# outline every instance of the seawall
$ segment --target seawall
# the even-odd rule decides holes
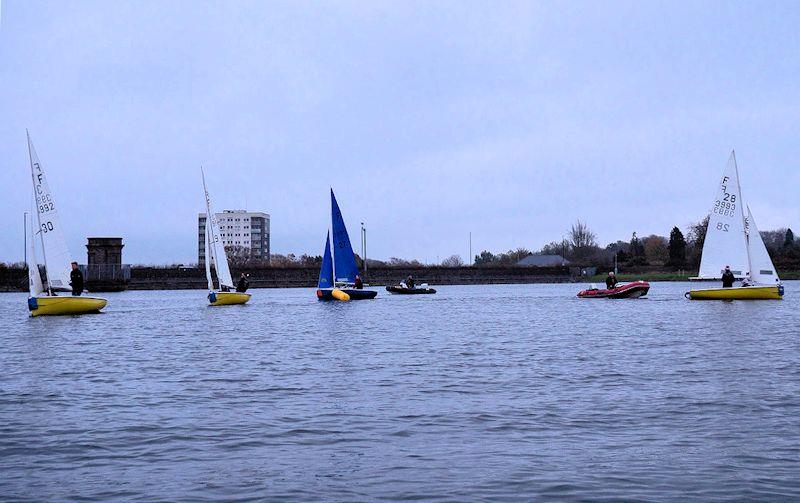
[[[409,275],[413,276],[418,284],[426,282],[433,285],[504,284],[533,283],[556,283],[569,282],[574,280],[568,267],[409,267],[375,268],[370,269],[364,278],[369,285],[379,286],[397,284]],[[179,268],[139,267],[131,267],[131,278],[126,288],[134,290],[201,289],[207,289],[207,284],[204,269],[194,268]],[[267,267],[263,268],[246,268],[233,271],[234,279],[238,278],[240,271],[249,274],[251,288],[312,287],[317,285],[319,271],[318,267],[300,267],[282,268]],[[27,271],[23,268],[0,268],[0,291],[27,291]]]

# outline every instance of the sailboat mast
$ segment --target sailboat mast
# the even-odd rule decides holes
[[[38,197],[36,193],[36,174],[35,176],[32,155],[32,147],[29,132],[26,128],[26,132],[29,154],[29,159],[33,188],[33,192],[34,204],[36,212],[38,228],[37,233],[39,234],[42,250],[42,257],[45,265],[45,269],[48,276],[47,286],[48,294],[52,296],[52,291],[50,278],[51,270],[48,263],[46,250],[44,244],[44,239],[42,232],[41,215],[38,208],[39,204]]]
[[[739,172],[734,150],[732,154],[734,162],[734,168],[736,175],[738,193],[740,197],[740,201],[737,202],[740,211],[745,237],[746,250],[748,263],[748,269],[747,276],[752,278],[752,259],[750,251],[748,222],[744,212],[743,196],[742,195]]]
[[[213,280],[211,276],[210,268],[212,262],[217,271],[220,288],[221,290],[221,282],[219,279],[219,270],[210,240],[213,235],[213,215],[211,214],[210,203],[210,198],[208,192],[204,175],[204,171],[201,165],[201,176],[204,190],[204,194],[206,206],[206,225],[205,230],[206,248],[208,251],[206,254],[206,267],[208,278],[209,288],[213,291]]]
[[[332,284],[332,288],[336,288],[336,266],[335,253],[336,243],[335,236],[333,230],[333,199],[331,196],[330,228],[331,242],[332,275],[333,273]],[[331,195],[333,194],[332,187],[331,189]]]

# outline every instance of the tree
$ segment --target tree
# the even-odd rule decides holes
[[[503,262],[507,263],[511,265],[515,265],[520,260],[532,254],[531,251],[524,247],[520,247],[515,250],[510,250],[504,254],[504,258]]]
[[[545,245],[539,250],[538,254],[543,255],[558,255],[562,257],[562,258],[566,258],[569,253],[570,243],[566,240],[558,242],[553,241]]]
[[[441,265],[445,267],[459,267],[465,265],[460,255],[454,254],[447,258],[442,261]]]
[[[628,262],[629,265],[645,265],[646,263],[645,251],[643,243],[638,237],[636,232],[634,230],[628,248],[629,257]]]
[[[646,237],[643,241],[644,255],[647,262],[653,265],[663,265],[669,258],[669,252],[667,243],[667,239],[662,236],[654,235]]]
[[[690,225],[688,232],[688,248],[687,259],[691,265],[698,265],[700,261],[701,256],[709,221],[709,216],[707,216],[699,222]]]
[[[596,236],[588,227],[588,225],[580,220],[577,220],[575,224],[573,224],[569,232],[569,236],[571,244],[574,248],[584,248],[592,246],[597,246]]]
[[[250,265],[251,257],[250,249],[240,245],[229,245],[224,247],[230,267],[237,269],[243,267]]]
[[[760,234],[768,251],[772,256],[780,252],[785,242],[786,233],[788,229],[784,228],[778,228],[780,229],[765,231],[761,231]]]
[[[795,240],[793,232],[789,227],[786,231],[783,246],[785,248],[790,248],[794,247],[795,243]]]
[[[569,232],[569,238],[574,257],[579,259],[588,257],[597,251],[598,247],[597,244],[596,235],[589,229],[587,224],[579,220],[572,226]]]
[[[307,254],[303,254],[299,259],[300,264],[305,267],[311,267],[320,266],[322,262],[322,256],[319,255],[315,256],[311,256]],[[363,263],[362,266],[363,268]]]
[[[386,264],[390,267],[420,267],[424,265],[415,259],[409,260],[404,259],[395,257],[391,257]],[[369,264],[373,264],[372,259],[368,259]]]
[[[487,265],[496,262],[499,258],[487,250],[483,250],[480,254],[475,256],[475,265]]]
[[[294,254],[285,255],[279,254],[271,254],[270,262],[272,266],[278,268],[295,267],[298,265],[295,258]]]
[[[671,229],[668,248],[669,259],[668,264],[674,267],[683,267],[686,263],[686,242],[683,234],[677,226]]]
[[[630,256],[628,252],[630,248],[630,243],[619,240],[606,246],[604,255],[609,264],[613,264],[615,255],[618,263],[629,261]]]
[[[634,231],[631,239],[629,245],[629,252],[632,258],[636,258],[644,256],[644,247],[642,243],[638,237],[636,232]]]

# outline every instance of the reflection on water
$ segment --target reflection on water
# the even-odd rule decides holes
[[[785,301],[693,302],[683,299],[686,284],[654,283],[649,298],[638,300],[584,300],[573,297],[584,285],[541,285],[440,287],[434,296],[392,296],[382,291],[374,302],[317,303],[312,289],[256,290],[249,305],[208,309],[203,291],[111,293],[105,314],[72,318],[27,318],[25,294],[0,294],[0,493],[7,499],[220,499],[259,498],[320,500],[419,499],[607,498],[782,499],[800,497],[800,376],[799,285],[789,281]]]

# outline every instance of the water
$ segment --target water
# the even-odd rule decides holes
[[[3,500],[174,500],[257,499],[325,501],[391,499],[464,500],[599,499],[653,500],[800,499],[800,283],[788,282],[784,301],[690,302],[682,297],[686,284],[654,283],[649,299],[613,301],[575,299],[579,285],[538,285],[441,287],[435,296],[392,296],[382,291],[374,302],[318,303],[310,289],[256,290],[250,305],[208,309],[202,291],[111,293],[105,314],[70,318],[27,318],[25,294],[0,294],[0,494]]]

